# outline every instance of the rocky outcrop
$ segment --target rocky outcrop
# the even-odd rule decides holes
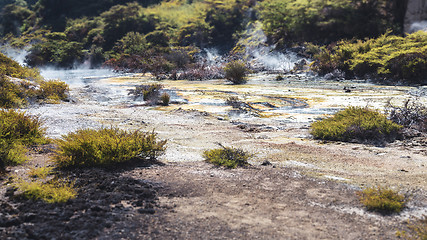
[[[419,30],[423,30],[427,31],[427,0],[409,0],[407,6],[405,17],[404,26],[404,31],[408,33],[411,33]]]

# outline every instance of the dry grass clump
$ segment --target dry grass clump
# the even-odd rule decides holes
[[[406,202],[406,197],[393,190],[388,188],[376,187],[370,187],[358,192],[359,197],[362,204],[366,206],[369,211],[376,211],[385,214],[395,213],[399,213],[405,206]]]
[[[377,142],[392,141],[396,138],[402,126],[399,125],[387,119],[385,115],[377,111],[366,108],[356,107],[350,107],[346,109],[338,112],[332,117],[315,122],[311,125],[311,134],[318,139],[338,141],[356,141],[360,142],[365,141]]]
[[[64,168],[69,167],[105,166],[124,162],[135,159],[145,160],[148,159],[154,159],[165,151],[166,140],[158,140],[157,135],[153,132],[146,133],[139,131],[127,131],[116,128],[104,128],[98,130],[88,129],[80,130],[74,133],[63,136],[63,139],[57,140],[58,149],[53,157],[58,167]]]
[[[222,148],[208,150],[204,151],[203,156],[206,161],[215,165],[219,166],[223,166],[229,168],[233,168],[247,166],[249,165],[248,160],[250,159],[251,155],[242,149],[238,148],[227,147],[221,146]]]

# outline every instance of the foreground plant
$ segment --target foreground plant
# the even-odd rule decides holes
[[[49,167],[45,167],[37,169],[32,169],[29,174],[33,179],[29,180],[30,181],[19,178],[15,181],[14,185],[21,194],[17,195],[26,199],[36,200],[40,200],[44,201],[48,203],[62,203],[67,201],[76,197],[77,193],[76,189],[73,187],[73,183],[67,181],[56,176],[51,179],[46,179],[50,175],[54,175],[53,169]],[[34,174],[37,174],[37,179],[34,179]]]
[[[139,131],[126,131],[115,128],[104,128],[99,130],[89,129],[85,129],[63,136],[63,139],[57,140],[58,149],[53,157],[53,159],[59,167],[63,168],[68,167],[91,166],[105,166],[118,163],[122,163],[128,161],[138,159],[143,161],[147,159],[155,159],[165,151],[166,140],[158,140],[157,135],[153,132],[146,133]]]
[[[11,165],[15,165],[23,163],[27,159],[25,155],[26,151],[25,146],[40,144],[44,144],[48,142],[48,140],[44,135],[44,130],[41,125],[41,121],[36,117],[30,116],[22,112],[18,112],[14,110],[0,110],[0,169],[2,169],[6,166]]]
[[[387,119],[385,115],[377,111],[366,108],[356,107],[351,107],[338,112],[332,117],[321,120],[313,123],[311,127],[311,134],[316,138],[325,140],[342,141],[350,141],[354,140],[359,141],[375,141],[379,142],[388,141],[393,141],[402,127],[399,125]]]
[[[206,161],[215,165],[219,166],[223,166],[229,168],[233,168],[246,166],[250,165],[248,162],[249,158],[250,160],[251,155],[242,149],[238,148],[233,148],[221,146],[221,148],[208,150],[204,151],[203,156]]]
[[[388,188],[376,187],[371,187],[363,190],[357,193],[359,197],[361,203],[366,206],[369,211],[376,211],[385,214],[395,213],[399,213],[405,206],[406,200],[405,196],[393,190]]]

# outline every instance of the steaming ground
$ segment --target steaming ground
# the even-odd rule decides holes
[[[427,168],[427,142],[422,139],[405,142],[397,142],[384,147],[347,143],[325,143],[312,140],[309,133],[310,122],[350,105],[364,106],[369,105],[381,109],[391,96],[397,102],[402,101],[413,94],[422,92],[422,88],[387,86],[379,86],[363,81],[331,81],[304,74],[285,75],[283,81],[275,81],[276,75],[260,74],[251,76],[247,84],[237,86],[229,84],[225,80],[197,81],[162,81],[165,91],[171,94],[174,103],[167,107],[145,106],[143,101],[128,95],[128,90],[138,85],[156,82],[150,76],[134,75],[110,77],[115,73],[80,70],[68,73],[63,72],[71,86],[71,102],[54,105],[33,106],[25,110],[32,114],[39,115],[45,122],[49,136],[56,137],[78,129],[117,126],[124,129],[156,130],[160,139],[168,139],[167,152],[160,159],[165,165],[128,169],[119,174],[126,179],[136,179],[150,184],[156,191],[157,200],[154,214],[144,214],[131,204],[123,201],[124,209],[119,211],[123,219],[104,228],[97,238],[102,239],[118,238],[139,239],[243,239],[267,238],[272,239],[394,239],[396,230],[406,228],[407,220],[427,213]],[[355,191],[366,186],[388,186],[412,196],[407,208],[399,215],[384,216],[368,212],[358,203]],[[203,161],[202,154],[204,150],[218,147],[217,142],[227,146],[240,147],[254,154],[250,168],[230,170],[213,167]],[[234,109],[224,103],[229,96],[236,96],[252,107],[248,110]],[[36,164],[41,165],[49,158],[41,153]],[[425,101],[425,95],[419,94],[419,101]],[[344,87],[352,89],[351,93],[344,91]],[[267,167],[261,164],[266,161],[271,162]],[[23,166],[24,171],[30,166]]]

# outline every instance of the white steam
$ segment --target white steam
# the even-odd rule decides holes
[[[421,30],[426,31],[427,31],[427,20],[423,21],[420,21],[412,23],[409,30],[410,33],[416,32]]]

